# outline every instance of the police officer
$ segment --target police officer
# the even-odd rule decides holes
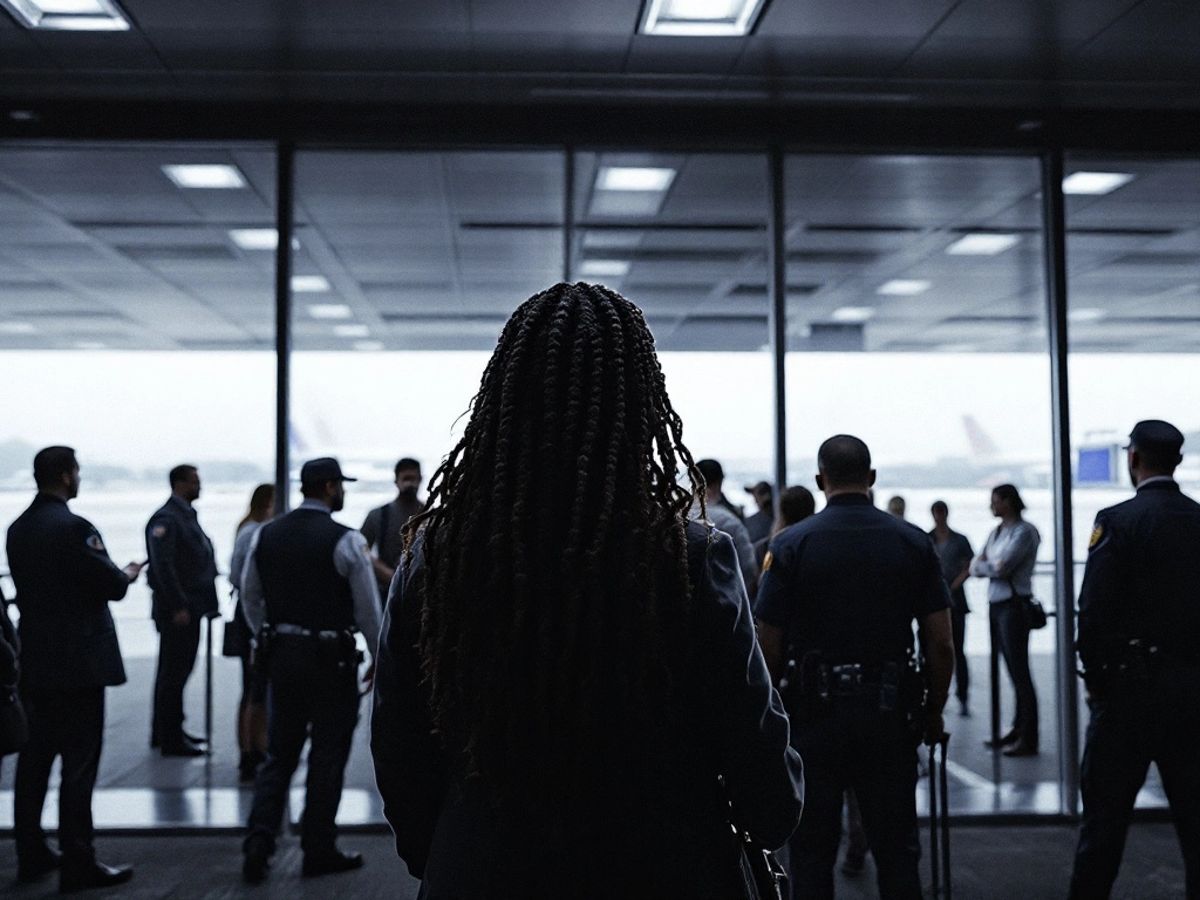
[[[793,898],[832,897],[843,792],[852,787],[857,795],[883,899],[921,897],[915,794],[918,743],[938,741],[943,733],[942,713],[954,664],[948,594],[933,547],[923,531],[872,506],[868,492],[875,479],[867,446],[857,437],[838,435],[824,442],[819,449],[817,485],[827,497],[826,509],[774,537],[766,561],[755,609],[766,662],[783,689],[793,723],[792,741],[806,764],[806,810],[789,844]],[[911,666],[914,618],[919,624],[928,695],[922,711],[920,678]]]
[[[172,496],[151,518],[146,529],[149,564],[148,580],[153,592],[152,614],[160,639],[154,694],[151,747],[161,747],[162,756],[203,756],[202,738],[184,733],[184,689],[194,667],[200,640],[200,619],[218,616],[218,602],[215,582],[217,571],[213,545],[201,527],[193,504],[201,494],[201,481],[195,465],[179,465],[168,473]]]
[[[267,658],[269,715],[267,760],[258,770],[248,836],[244,843],[244,878],[253,883],[264,879],[286,804],[288,788],[306,739],[311,737],[305,809],[302,820],[303,875],[310,876],[346,871],[363,865],[362,855],[337,850],[335,820],[358,713],[357,654],[353,630],[361,630],[370,650],[372,663],[363,680],[371,684],[380,628],[381,610],[370,553],[362,534],[334,521],[330,514],[344,508],[344,476],[336,459],[322,458],[308,461],[300,469],[304,501],[295,511],[262,526],[254,537],[244,569],[241,595],[244,617],[259,641],[258,654]]]
[[[1101,511],[1095,520],[1079,602],[1077,644],[1091,712],[1082,766],[1083,817],[1071,885],[1072,898],[1107,898],[1117,874],[1135,800],[1153,760],[1158,767],[1184,855],[1187,897],[1200,897],[1200,703],[1200,604],[1196,599],[1195,555],[1200,543],[1200,505],[1182,493],[1173,475],[1182,458],[1183,434],[1168,422],[1151,420],[1136,423],[1127,448],[1128,469],[1137,494],[1130,500]]]
[[[60,889],[64,892],[121,884],[132,877],[132,868],[113,868],[95,861],[91,801],[103,740],[105,687],[127,681],[109,603],[123,598],[143,566],[134,562],[121,569],[112,562],[94,525],[69,511],[67,503],[78,495],[81,477],[73,448],[52,445],[34,457],[34,474],[38,492],[29,508],[10,526],[7,539],[7,553],[20,613],[19,632],[22,647],[20,693],[29,721],[29,739],[17,760],[14,802],[14,829],[20,881],[32,881],[61,866]],[[49,848],[41,824],[41,815],[55,756],[63,757],[59,801],[59,853]]]

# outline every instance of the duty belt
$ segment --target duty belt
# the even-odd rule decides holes
[[[271,626],[277,635],[311,638],[322,640],[334,640],[350,633],[348,629],[338,630],[315,630],[288,623],[283,623]]]

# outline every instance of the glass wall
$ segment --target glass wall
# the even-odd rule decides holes
[[[649,154],[604,152],[576,154],[572,279],[605,283],[642,307],[655,339],[671,398],[684,423],[684,440],[697,459],[715,458],[725,470],[724,494],[746,516],[758,510],[745,488],[761,480],[773,480],[773,401],[767,320],[766,239],[769,204],[766,158],[758,154]]]
[[[1073,496],[1076,560],[1085,561],[1091,526],[1097,512],[1132,496],[1123,448],[1133,424],[1141,419],[1166,419],[1186,433],[1184,464],[1176,475],[1186,492],[1200,490],[1200,463],[1195,455],[1200,438],[1200,421],[1194,389],[1200,366],[1200,162],[1070,156],[1065,166],[1071,397],[1071,424],[1075,474]],[[1138,804],[1161,806],[1166,802],[1154,767]]]
[[[198,466],[204,491],[196,506],[201,524],[214,541],[220,570],[226,572],[235,529],[256,483],[274,480],[274,280],[275,152],[269,145],[77,145],[0,147],[0,381],[5,387],[0,429],[0,523],[6,529],[33,497],[32,456],[43,445],[66,444],[77,448],[83,484],[72,509],[95,523],[117,563],[146,559],[144,530],[149,517],[169,497],[168,470],[184,461]],[[202,781],[203,771],[180,764],[164,775],[147,769],[150,704],[157,646],[144,577],[114,609],[130,682],[110,692],[109,729],[99,785],[102,792],[159,783],[183,790]],[[232,713],[240,688],[237,662],[216,657],[214,671],[220,720],[214,724],[214,757],[209,784],[235,786],[237,757]],[[188,730],[203,732],[203,676],[199,665],[187,697]],[[3,786],[10,787],[13,768],[5,765]],[[223,577],[218,594],[229,597]],[[221,626],[214,629],[219,655]]]
[[[932,528],[930,505],[939,498],[950,506],[949,524],[979,552],[997,524],[988,507],[992,487],[1004,483],[1016,484],[1028,506],[1025,515],[1042,536],[1035,589],[1048,608],[1053,606],[1054,540],[1046,299],[1043,277],[1039,165],[1029,158],[906,156],[796,156],[787,158],[785,182],[787,273],[787,424],[789,481],[815,489],[816,451],[822,439],[837,433],[856,434],[869,444],[878,473],[874,500],[882,509],[895,497],[903,498],[906,518],[926,531]],[[951,807],[960,812],[1027,810],[1056,811],[1059,805],[1056,684],[1053,629],[1034,632],[1031,644],[1033,674],[1040,698],[1041,755],[1011,760],[986,751],[982,742],[990,736],[989,624],[986,579],[969,579],[965,586],[971,614],[966,616],[965,643],[970,676],[965,712],[953,697],[949,706]],[[1014,709],[1009,679],[1001,676],[1000,723],[1006,732]]]
[[[770,187],[766,154],[547,149],[446,151],[301,150],[296,154],[291,296],[290,463],[332,453],[357,477],[341,520],[357,528],[369,510],[394,496],[392,465],[402,455],[421,460],[426,480],[453,442],[505,317],[526,297],[564,278],[604,282],[644,307],[692,452],[724,463],[728,499],[754,513],[746,485],[772,479],[774,436],[767,251]],[[0,427],[0,517],[10,523],[31,498],[31,454],[49,442],[75,445],[83,465],[83,490],[74,507],[97,524],[118,561],[144,558],[143,524],[167,494],[166,471],[181,460],[198,464],[206,488],[198,512],[226,568],[234,530],[255,483],[274,480],[276,149],[250,145],[21,145],[0,147],[0,375],[10,387]],[[789,155],[785,175],[787,473],[790,483],[813,485],[816,447],[830,433],[855,432],[871,445],[879,472],[876,503],[903,496],[909,520],[926,529],[933,499],[949,503],[950,523],[979,549],[995,525],[987,504],[994,484],[1017,484],[1042,538],[1035,590],[1049,610],[1056,607],[1050,389],[1040,167],[1033,156]],[[1200,346],[1200,169],[1193,161],[1068,157],[1067,238],[1075,560],[1082,561],[1094,512],[1126,496],[1119,445],[1137,418],[1167,417],[1196,440],[1188,376]],[[1041,703],[1041,755],[1011,760],[983,751],[991,727],[986,583],[970,580],[966,641],[972,679],[968,718],[950,708],[952,804],[959,813],[1061,810],[1054,628],[1033,634],[1033,670]],[[236,782],[231,712],[239,688],[236,666],[217,658],[217,753],[205,769],[147,767],[145,740],[155,643],[144,584],[118,610],[131,683],[115,693],[103,790],[156,783],[176,798],[151,810],[127,804],[122,825],[156,817],[240,819],[237,796],[211,803]],[[360,745],[348,777],[347,819],[377,820],[370,774]],[[1002,669],[999,720],[1007,726],[1013,697]],[[191,787],[209,784],[207,813],[196,813]],[[1200,488],[1200,469],[1185,461],[1184,488]],[[188,709],[199,716],[202,679],[196,677]],[[1162,801],[1153,779],[1142,801]]]

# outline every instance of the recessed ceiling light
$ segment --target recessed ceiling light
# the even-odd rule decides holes
[[[876,289],[876,293],[881,295],[904,296],[911,296],[920,294],[928,290],[931,286],[931,282],[927,280],[913,279],[894,279],[886,282]]]
[[[580,268],[580,275],[590,277],[622,277],[628,274],[631,266],[630,261],[607,259],[593,259],[583,261]]]
[[[318,275],[297,275],[292,277],[291,282],[291,288],[293,292],[302,293],[314,293],[327,292],[331,289],[328,281],[324,276]]]
[[[355,350],[368,352],[381,351],[386,347],[382,341],[372,340],[366,341],[356,341],[353,345]]]
[[[352,310],[348,305],[342,304],[312,304],[308,306],[309,315],[313,318],[326,320],[335,319],[347,319],[352,317]]]
[[[1017,244],[1020,239],[1018,235],[998,233],[972,233],[964,236],[947,247],[945,253],[952,255],[996,255],[1009,249]]]
[[[177,164],[162,166],[163,173],[178,187],[188,189],[240,189],[246,187],[246,183],[241,173],[235,166],[223,164]]]
[[[940,345],[937,349],[942,352],[951,353],[969,353],[977,350],[976,345],[968,343],[949,343]]]
[[[1078,171],[1064,178],[1062,185],[1062,189],[1065,194],[1082,195],[1102,195],[1112,192],[1133,180],[1135,176],[1127,173]]]
[[[368,326],[363,324],[346,324],[334,326],[333,332],[337,337],[360,338],[368,337],[370,332]]]
[[[751,33],[765,0],[649,0],[639,30],[642,34],[664,36],[744,36]]]
[[[1107,311],[1097,308],[1078,308],[1068,310],[1068,320],[1072,322],[1082,323],[1099,321],[1107,316]]]
[[[0,322],[0,334],[8,334],[15,335],[36,333],[36,327],[30,323],[24,322]]]
[[[676,169],[661,167],[641,167],[607,166],[600,169],[597,176],[596,186],[597,190],[620,191],[662,192],[670,186],[676,174]]]
[[[7,9],[27,28],[49,30],[100,31],[125,31],[130,29],[129,22],[116,4],[110,0],[0,0],[0,5]]]
[[[74,345],[75,349],[84,350],[98,350],[107,348],[105,343],[97,341],[77,341]]]
[[[276,250],[278,245],[278,231],[273,228],[244,228],[240,229],[231,229],[228,233],[232,241],[241,248],[247,250]],[[293,236],[292,243],[293,249],[299,249],[300,243],[298,239]]]
[[[875,309],[871,307],[853,306],[846,306],[834,310],[831,316],[832,320],[836,322],[849,323],[858,323],[865,322],[870,319],[875,315]]]

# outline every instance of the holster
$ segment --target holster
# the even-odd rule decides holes
[[[270,623],[264,623],[251,643],[251,665],[257,673],[264,677],[269,674],[271,658],[273,654],[277,637]]]

